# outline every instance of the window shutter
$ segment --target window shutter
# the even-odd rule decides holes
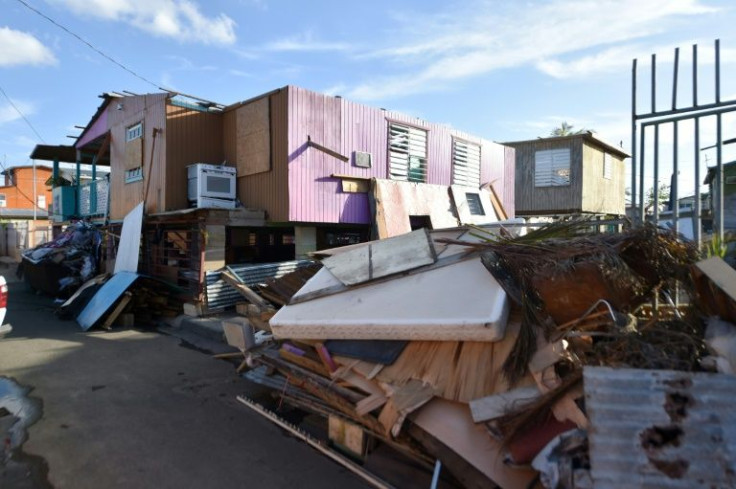
[[[453,167],[452,182],[454,184],[477,188],[480,186],[480,173],[481,149],[479,145],[455,139],[453,142]]]
[[[570,152],[569,148],[538,151],[535,154],[535,187],[558,186],[570,185]]]
[[[389,171],[391,179],[421,182],[426,182],[427,131],[397,124],[389,123]]]

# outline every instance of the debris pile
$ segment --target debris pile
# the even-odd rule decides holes
[[[82,284],[98,273],[101,239],[100,233],[94,225],[84,221],[77,221],[69,226],[53,240],[24,251],[17,271],[19,279],[24,276],[28,284],[51,295],[68,297],[72,293]]]
[[[536,480],[542,487],[585,488],[604,483],[611,474],[610,453],[600,453],[601,428],[611,429],[611,413],[590,407],[607,405],[606,390],[622,379],[651,378],[659,390],[616,401],[628,405],[641,428],[630,442],[640,447],[638,462],[630,469],[634,486],[657,485],[660,477],[719,485],[733,480],[734,457],[705,474],[677,461],[686,456],[652,448],[647,430],[684,430],[696,441],[704,428],[688,418],[688,414],[707,395],[690,387],[716,383],[725,389],[713,397],[736,396],[735,380],[721,381],[715,371],[731,372],[736,363],[735,330],[727,315],[736,303],[736,273],[723,262],[699,262],[696,248],[667,231],[649,225],[615,234],[590,234],[590,221],[576,220],[553,224],[519,237],[475,227],[428,232],[422,229],[399,237],[321,252],[323,266],[294,294],[298,277],[289,277],[287,286],[271,285],[271,291],[288,290],[274,302],[287,304],[277,312],[253,291],[240,291],[250,302],[237,326],[249,340],[240,343],[248,378],[269,386],[282,401],[325,416],[337,423],[394,446],[430,467],[438,460],[462,487],[527,487]],[[736,435],[731,427],[712,447],[694,446],[685,438],[676,446],[684,453],[714,449],[732,453]],[[360,458],[366,455],[368,444],[353,442],[351,452]],[[725,319],[706,328],[705,315],[718,313]],[[716,415],[720,406],[714,405],[698,412]],[[670,414],[664,426],[657,409]],[[703,300],[717,290],[719,301]],[[728,427],[724,417],[718,429]]]

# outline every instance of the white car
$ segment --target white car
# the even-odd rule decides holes
[[[4,337],[4,336],[12,331],[12,328],[10,324],[4,324],[7,308],[8,290],[8,286],[6,281],[4,277],[0,274],[0,338]]]

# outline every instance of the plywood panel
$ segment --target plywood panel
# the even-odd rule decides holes
[[[270,123],[269,98],[263,98],[240,108],[236,113],[236,134],[237,156],[236,165],[239,176],[246,176],[264,172],[271,170]]]
[[[266,211],[268,220],[272,222],[288,222],[289,191],[288,186],[288,134],[287,91],[282,89],[259,99],[231,108],[224,114],[223,123],[224,156],[228,162],[238,162],[239,154],[237,127],[238,112],[242,110],[248,110],[246,106],[266,99],[269,105],[270,125],[270,151],[272,166],[270,171],[247,175],[239,175],[237,181],[237,191],[239,200],[247,207]]]
[[[124,166],[125,170],[130,170],[136,168],[141,167],[143,163],[143,138],[139,138],[131,141],[127,141],[125,144],[125,155]]]
[[[603,214],[625,215],[625,165],[621,158],[611,155],[612,170],[610,180],[603,177],[604,153],[600,148],[584,142],[583,149],[583,165],[582,208],[583,212]]]

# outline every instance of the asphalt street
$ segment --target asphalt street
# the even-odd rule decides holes
[[[26,393],[28,405],[40,411],[34,420],[32,415],[23,444],[13,450],[9,436],[5,433],[5,456],[0,458],[0,487],[9,489],[22,488],[158,488],[328,488],[367,487],[360,479],[239,403],[235,398],[253,388],[235,374],[233,365],[182,345],[179,339],[140,328],[82,332],[76,322],[56,319],[52,299],[29,292],[22,283],[10,283],[8,320],[15,330],[0,342],[0,379]],[[0,408],[3,391],[0,385]]]

